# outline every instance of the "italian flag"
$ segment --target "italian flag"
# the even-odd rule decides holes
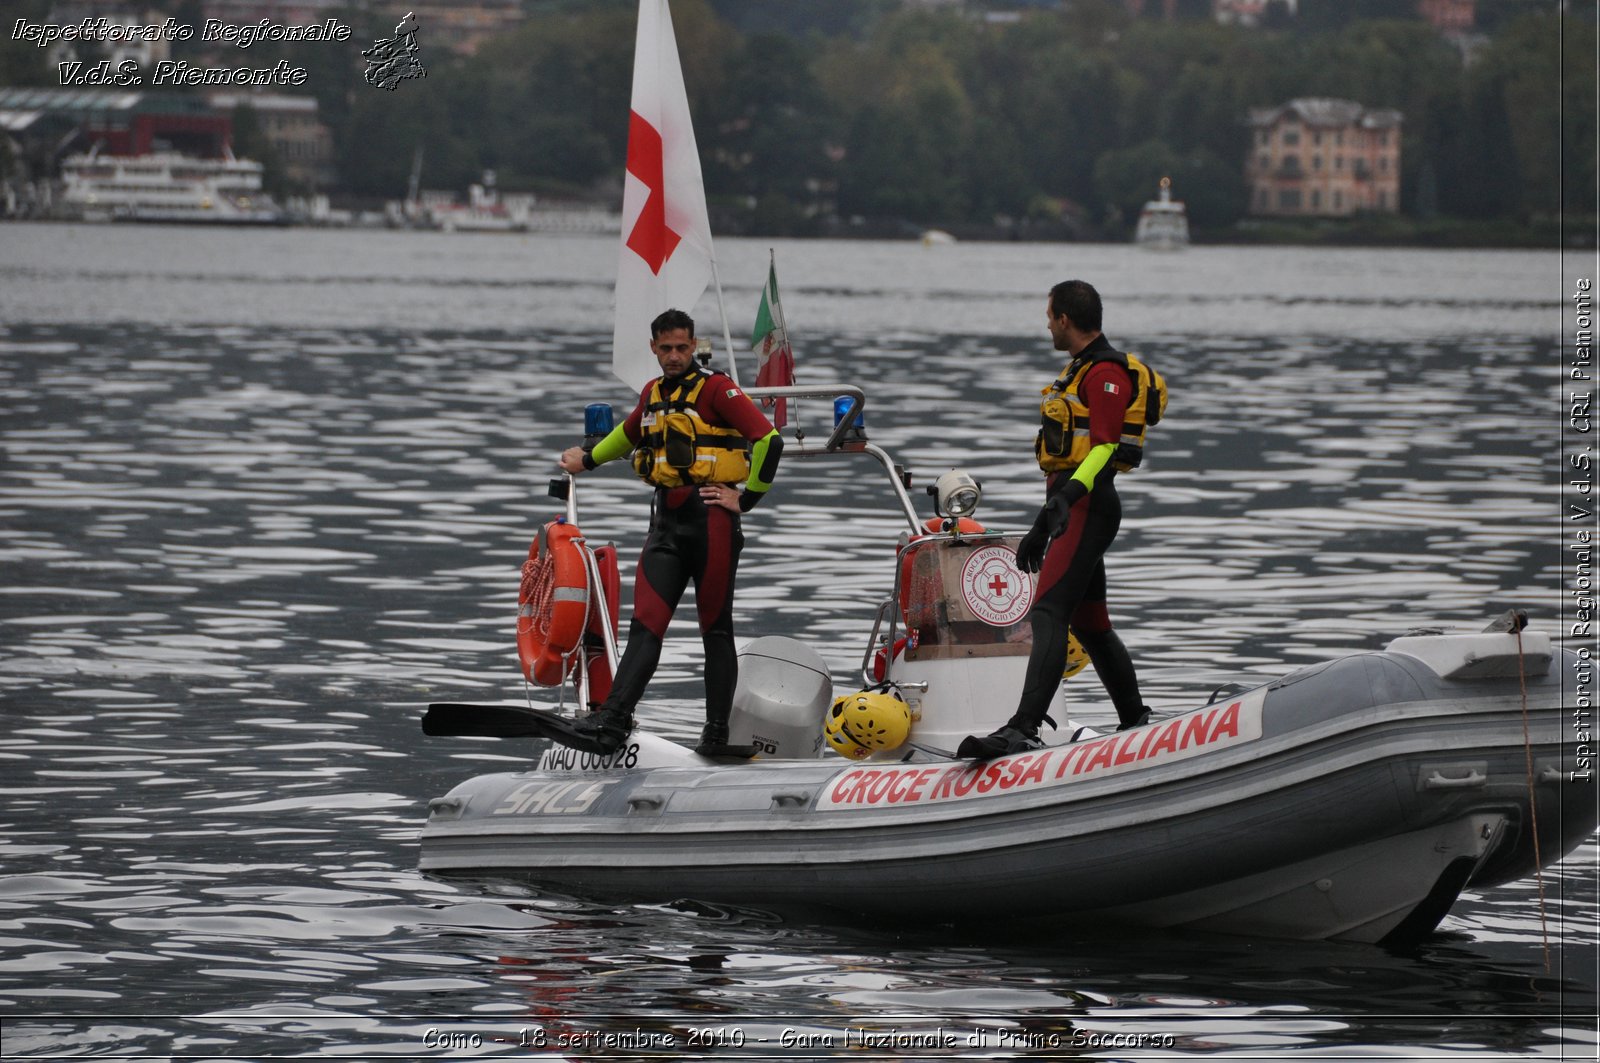
[[[793,353],[783,320],[774,260],[769,263],[769,274],[762,296],[751,338],[751,347],[759,358],[756,387],[786,386],[794,384]],[[787,399],[766,397],[762,399],[763,406],[773,411],[771,419],[775,427],[782,428],[787,424]]]

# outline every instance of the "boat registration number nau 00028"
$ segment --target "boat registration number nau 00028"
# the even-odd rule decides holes
[[[1136,729],[1076,743],[1017,754],[987,762],[915,766],[854,767],[839,773],[826,787],[817,804],[818,811],[957,801],[1058,786],[1188,759],[1261,738],[1264,691],[1251,691],[1241,698]]]

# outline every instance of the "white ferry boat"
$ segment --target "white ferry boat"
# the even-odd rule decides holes
[[[406,218],[420,221],[423,227],[437,228],[447,232],[483,232],[613,234],[621,232],[621,215],[592,204],[577,202],[543,201],[533,194],[501,193],[496,189],[493,172],[487,171],[482,183],[470,185],[467,204],[457,203],[449,193],[423,192],[405,205],[399,214]]]
[[[426,216],[433,226],[447,232],[526,232],[528,228],[528,214],[535,197],[523,194],[501,194],[496,187],[493,171],[486,171],[481,184],[471,184],[467,204],[456,203],[450,193],[426,192],[422,193],[422,205]]]
[[[66,212],[79,220],[174,223],[245,224],[281,224],[287,220],[283,212],[262,188],[263,166],[258,162],[230,157],[214,159],[164,152],[135,156],[103,155],[94,152],[67,157],[62,164],[62,204]]]
[[[1136,228],[1135,241],[1139,245],[1160,250],[1173,250],[1185,247],[1189,244],[1189,231],[1185,206],[1181,201],[1172,201],[1169,178],[1163,177],[1160,182],[1158,198],[1144,203]]]

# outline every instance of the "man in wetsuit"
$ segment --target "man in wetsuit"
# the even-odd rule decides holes
[[[1114,349],[1101,332],[1102,306],[1098,292],[1084,281],[1072,280],[1056,285],[1048,295],[1047,318],[1055,349],[1071,355],[1070,365],[1045,392],[1036,456],[1047,477],[1047,500],[1016,551],[1018,567],[1038,574],[1034,603],[1030,611],[1033,640],[1021,697],[1015,714],[992,735],[966,737],[958,750],[961,756],[984,759],[1040,747],[1039,730],[1063,675],[1071,630],[1086,650],[1117,711],[1121,730],[1147,722],[1150,710],[1142,703],[1132,659],[1111,625],[1106,603],[1106,580],[1103,557],[1118,531],[1122,509],[1115,485],[1116,471],[1137,465],[1142,456],[1144,422],[1142,412],[1129,424],[1130,408],[1139,386],[1138,370],[1131,370],[1128,356]]]
[[[729,721],[738,666],[733,636],[732,601],[737,564],[744,540],[739,515],[752,509],[771,487],[782,449],[782,437],[748,397],[726,376],[695,365],[695,322],[683,311],[667,310],[652,322],[651,346],[663,374],[643,388],[638,405],[624,422],[588,451],[574,446],[560,455],[559,467],[575,475],[633,452],[635,471],[655,487],[650,528],[637,568],[633,614],[627,644],[609,695],[598,711],[574,723],[567,744],[601,754],[617,750],[633,727],[633,712],[658,664],[666,628],[691,578],[705,651],[706,723],[696,751],[705,755],[728,753]]]

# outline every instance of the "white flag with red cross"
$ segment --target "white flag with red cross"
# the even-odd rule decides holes
[[[615,375],[637,391],[660,371],[650,348],[650,322],[663,311],[672,307],[691,313],[712,278],[712,241],[700,163],[667,0],[641,0],[638,20],[622,216],[622,237],[616,286],[612,368]]]

